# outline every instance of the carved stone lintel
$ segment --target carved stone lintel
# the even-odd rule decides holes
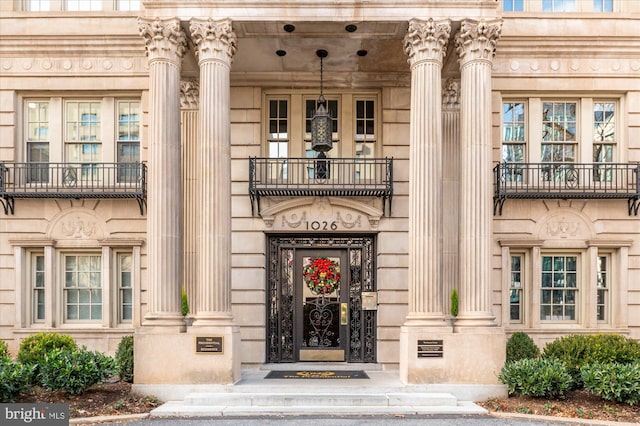
[[[145,49],[150,61],[159,60],[166,60],[179,65],[187,47],[186,41],[186,37],[180,26],[180,20],[177,18],[163,19],[157,18],[153,19],[149,18],[138,18],[138,25],[139,32],[145,41]]]
[[[237,50],[237,38],[235,33],[232,28],[232,21],[229,19],[215,21],[211,19],[204,20],[195,18],[190,21],[190,31],[197,49],[196,53],[200,61],[213,60],[221,61],[229,66]]]
[[[464,20],[458,33],[455,39],[455,44],[461,66],[471,61],[485,60],[491,62],[495,54],[496,46],[502,30],[502,20],[493,20],[489,21],[483,20],[478,21],[472,20]]]
[[[412,19],[409,23],[409,27],[407,33],[404,38],[404,49],[409,58],[408,61],[412,67],[417,63],[426,60],[436,61],[442,63],[443,59],[446,54],[446,47],[451,31],[451,25],[449,20],[442,20],[436,21],[431,18],[426,21]]]
[[[180,88],[180,105],[182,109],[198,109],[199,105],[199,81],[194,79],[195,80],[185,80],[181,81]]]
[[[443,108],[452,109],[458,109],[460,106],[460,84],[458,80],[448,79],[443,89]]]

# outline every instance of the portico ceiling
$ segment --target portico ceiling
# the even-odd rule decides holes
[[[319,70],[319,58],[315,55],[318,49],[328,50],[328,56],[324,59],[325,81],[335,87],[358,87],[382,84],[404,85],[409,82],[410,71],[402,41],[408,29],[408,21],[368,22],[264,22],[234,21],[233,26],[238,38],[238,49],[233,59],[232,78],[234,84],[250,83],[259,80],[275,85],[300,86],[317,85]],[[197,60],[194,56],[192,48],[183,65],[183,75],[198,76]],[[450,42],[445,68],[450,56],[455,56],[453,46]],[[283,28],[288,24],[296,29],[289,33]],[[351,32],[344,28],[348,25],[355,25],[357,29]],[[284,56],[279,56],[276,51],[285,52]],[[457,28],[456,23],[452,23],[452,30]],[[457,73],[457,63],[453,69]]]

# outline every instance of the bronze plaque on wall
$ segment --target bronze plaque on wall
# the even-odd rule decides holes
[[[417,354],[418,358],[439,358],[443,357],[443,340],[417,340]]]
[[[196,336],[195,345],[195,353],[204,353],[223,354],[223,336],[210,336],[206,337],[200,336]]]

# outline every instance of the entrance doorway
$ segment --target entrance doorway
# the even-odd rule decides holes
[[[369,297],[375,294],[374,236],[342,237],[298,237],[270,236],[269,241],[269,258],[267,328],[267,362],[273,363],[326,361],[341,362],[376,362],[376,306],[363,306],[363,295]]]
[[[294,282],[297,288],[293,291],[296,295],[294,319],[296,332],[294,337],[299,361],[345,361],[345,346],[348,334],[348,286],[347,249],[313,249],[311,250],[297,250],[295,256],[295,278]]]

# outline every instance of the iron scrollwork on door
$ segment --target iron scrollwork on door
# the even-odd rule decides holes
[[[294,262],[296,249],[319,248],[336,248],[347,249],[350,272],[348,287],[349,301],[348,305],[349,315],[349,340],[346,361],[351,362],[376,362],[376,311],[363,311],[361,293],[375,291],[374,276],[374,245],[372,236],[326,238],[292,237],[271,236],[269,242],[269,270],[267,294],[268,299],[267,320],[267,362],[276,363],[296,362],[294,340],[294,285]],[[319,309],[323,306],[314,306]]]

